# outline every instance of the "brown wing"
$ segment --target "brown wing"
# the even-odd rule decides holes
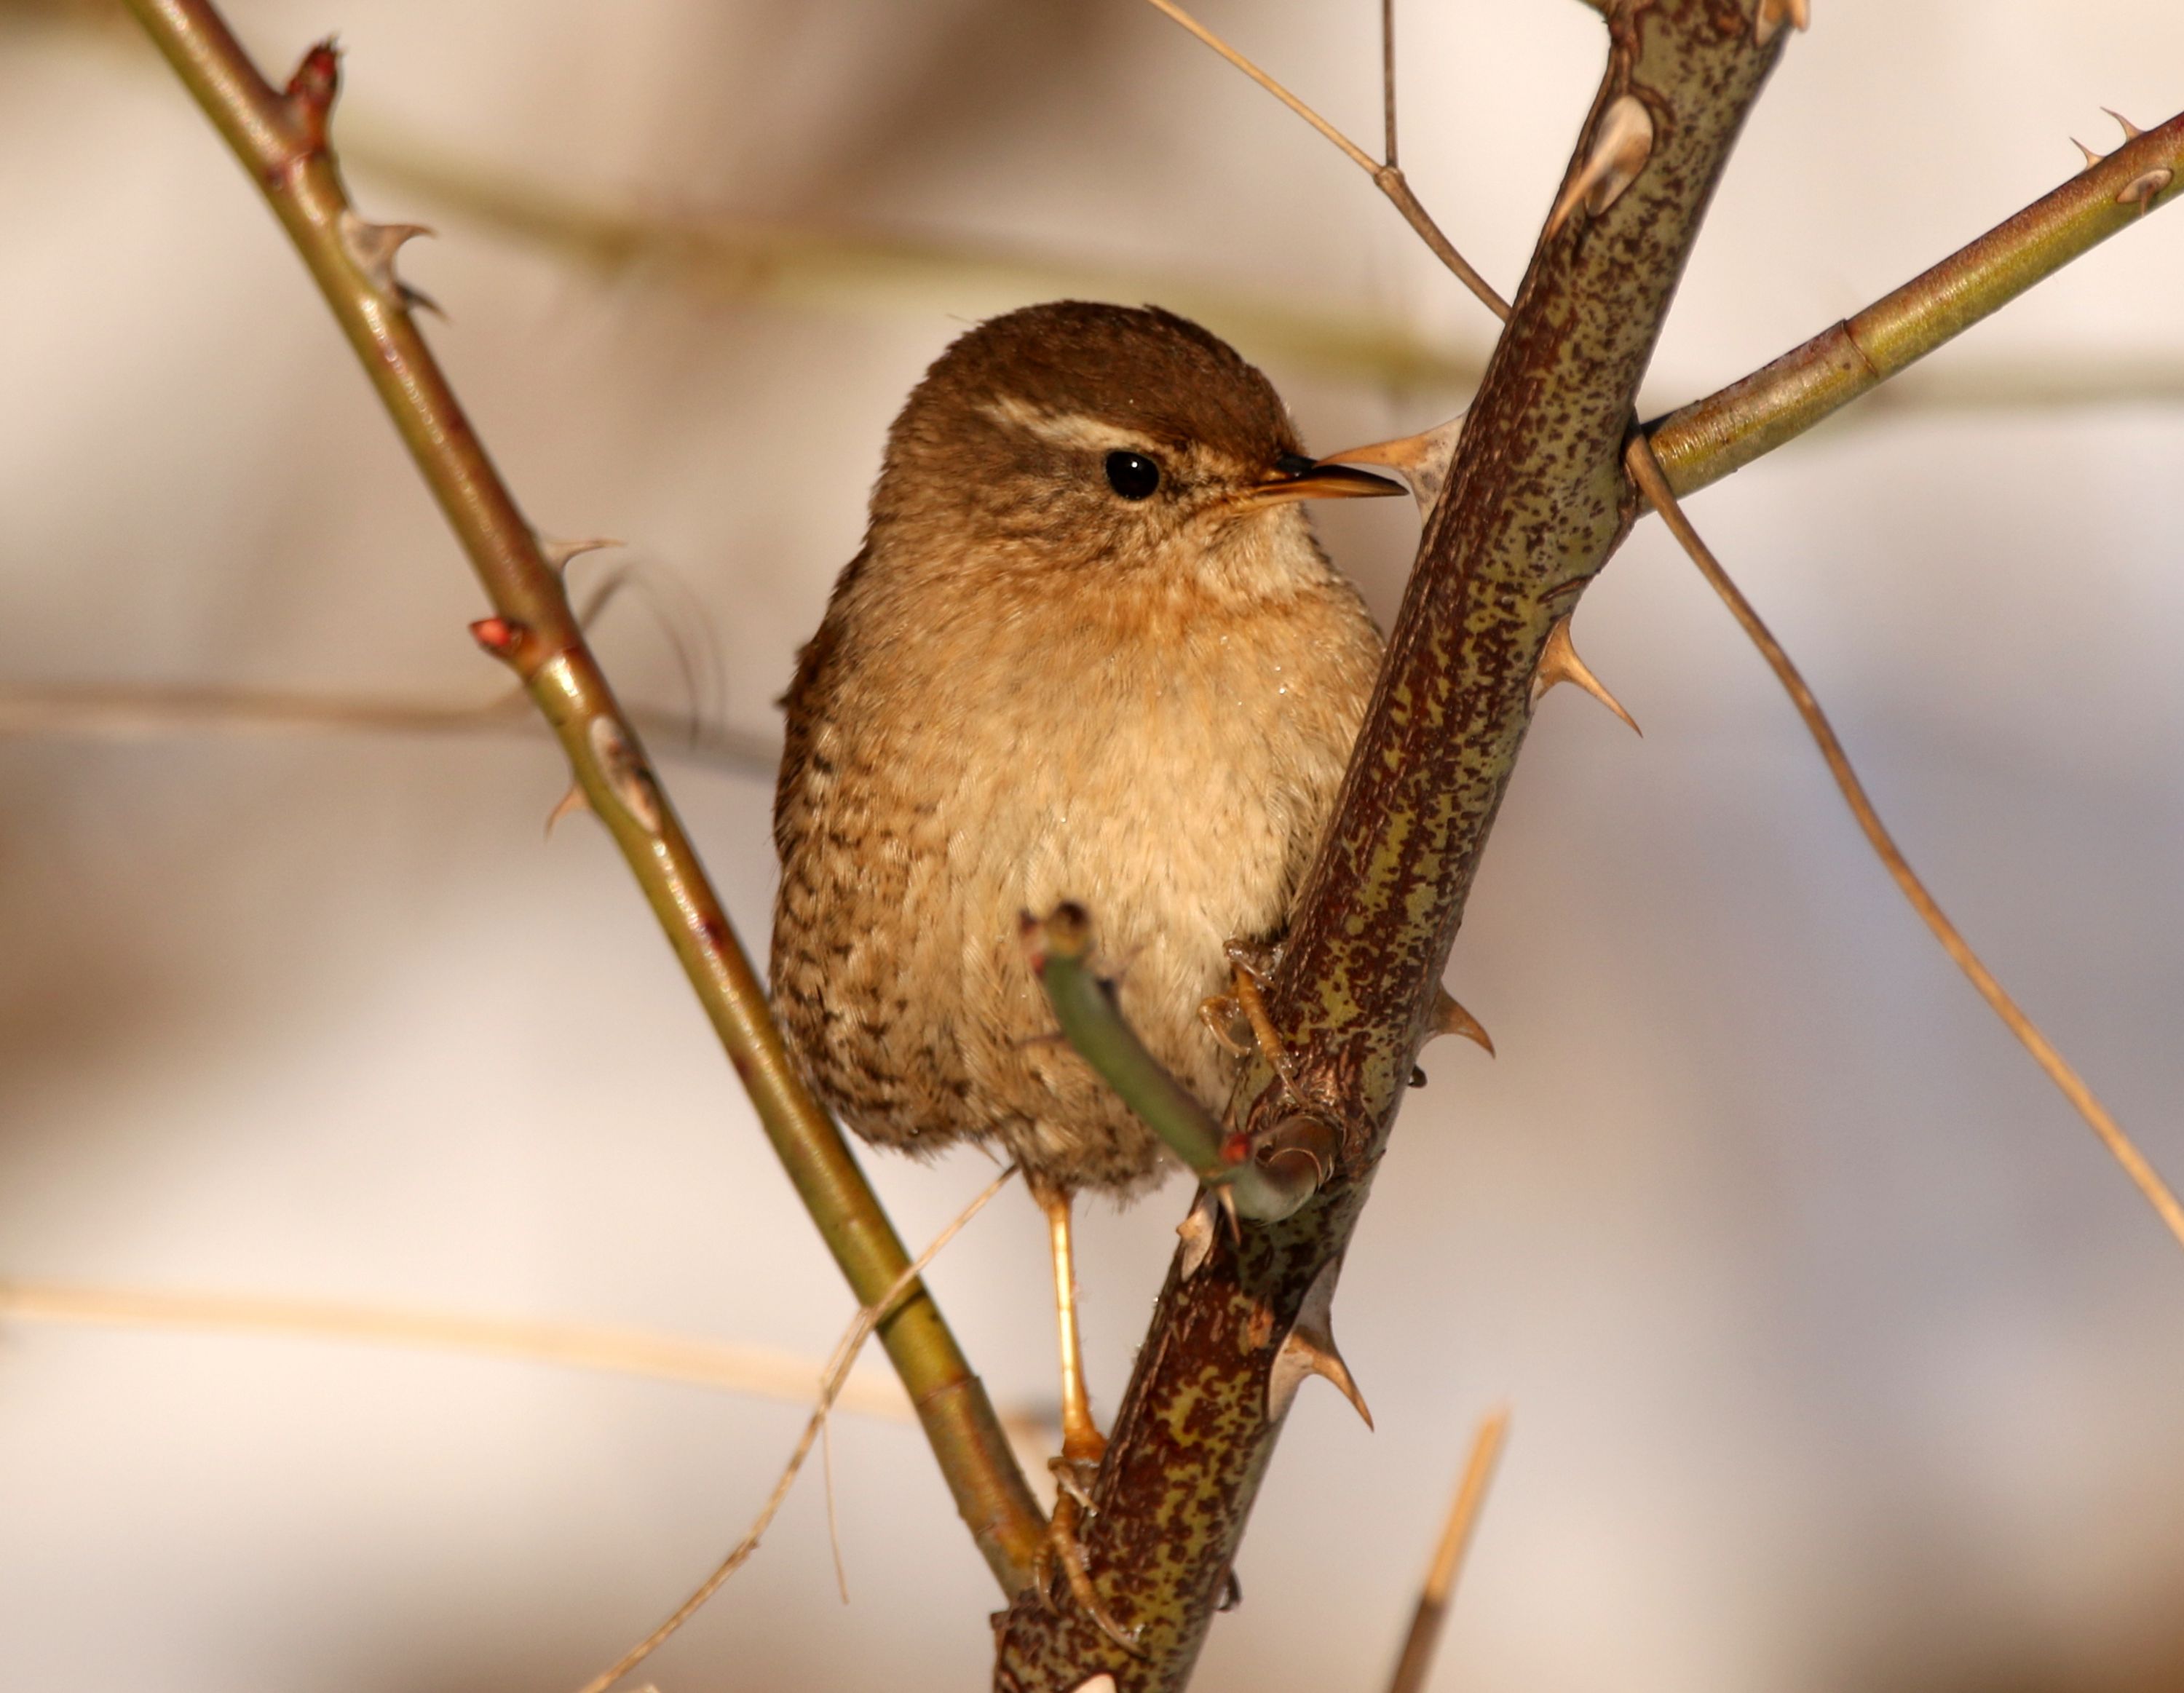
[[[791,1047],[812,1087],[864,1139],[917,1150],[937,1148],[978,1127],[965,1116],[963,1068],[953,1026],[956,983],[923,982],[934,963],[937,903],[928,883],[945,869],[922,833],[930,820],[905,782],[916,773],[902,743],[907,726],[892,719],[860,666],[850,589],[864,562],[861,554],[838,583],[825,622],[802,652],[786,699],[784,753],[776,792],[773,832],[782,872],[774,911],[771,972],[775,1009]]]

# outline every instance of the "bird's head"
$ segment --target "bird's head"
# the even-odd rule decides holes
[[[872,504],[873,543],[942,569],[1053,578],[1053,587],[1088,580],[1121,593],[1152,586],[1245,596],[1279,591],[1286,575],[1324,569],[1298,504],[1306,499],[1403,493],[1399,485],[1349,466],[1318,465],[1305,455],[1287,413],[1268,379],[1217,337],[1189,320],[1157,309],[1059,301],[991,319],[958,338],[929,370],[894,423]]]

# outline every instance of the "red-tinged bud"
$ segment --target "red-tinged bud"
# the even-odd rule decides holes
[[[470,631],[481,648],[498,657],[507,658],[513,651],[523,632],[521,626],[497,615],[480,620],[470,625]]]
[[[337,92],[339,79],[338,47],[334,39],[330,37],[315,45],[304,57],[285,90],[290,113],[299,127],[306,150],[315,151],[325,145],[326,120]]]
[[[1232,1131],[1224,1136],[1220,1147],[1219,1155],[1223,1164],[1231,1166],[1240,1164],[1251,1155],[1252,1149],[1250,1137],[1239,1131]]]

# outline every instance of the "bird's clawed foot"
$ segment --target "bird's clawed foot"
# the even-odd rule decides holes
[[[1074,1601],[1112,1642],[1134,1655],[1141,1655],[1138,1630],[1124,1629],[1106,1608],[1093,1584],[1078,1526],[1096,1512],[1089,1494],[1106,1441],[1095,1434],[1099,1449],[1088,1451],[1080,1441],[1067,1442],[1064,1454],[1050,1461],[1050,1468],[1057,1484],[1057,1501],[1050,1523],[1045,1556],[1046,1567],[1037,1572],[1040,1590],[1049,1590],[1053,1563],[1059,1563]],[[1074,1454],[1067,1449],[1070,1445],[1079,1447]]]
[[[1219,1044],[1233,1056],[1240,1059],[1248,1057],[1255,1049],[1251,1029],[1240,1000],[1233,994],[1212,995],[1201,1002],[1198,1012],[1200,1021]]]
[[[1302,1099],[1292,1064],[1268,1012],[1262,991],[1279,961],[1279,949],[1240,939],[1232,939],[1223,947],[1232,967],[1233,999],[1228,1000],[1241,1011],[1258,1051],[1266,1058],[1293,1097]],[[1229,996],[1222,996],[1207,1003],[1208,1006],[1218,1004]],[[1201,1007],[1201,1018],[1206,1016],[1206,1008]]]
[[[1057,1487],[1057,1512],[1061,1499],[1074,1502],[1082,1516],[1095,1514],[1090,1492],[1106,1445],[1103,1437],[1098,1437],[1098,1449],[1089,1454],[1066,1452],[1049,1460],[1048,1467]]]

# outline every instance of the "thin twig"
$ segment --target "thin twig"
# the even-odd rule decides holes
[[[18,1280],[0,1282],[0,1322],[288,1335],[302,1339],[419,1347],[694,1384],[806,1405],[823,1370],[808,1360],[758,1348],[593,1325],[478,1317],[287,1298],[105,1287]],[[838,1401],[844,1410],[898,1421],[909,1419],[910,1407],[894,1381],[876,1374],[847,1382]]]
[[[1910,866],[1877,813],[1814,694],[1788,654],[1685,517],[1642,433],[1633,433],[1625,460],[1640,488],[1773,669],[1819,749],[1838,787],[1873,849],[1919,916],[1989,1005],[2098,1137],[2180,1244],[2184,1245],[2184,1207],[2064,1055],[2016,1004],[1947,918]]]
[[[1505,1406],[1489,1413],[1478,1425],[1469,1455],[1418,1600],[1406,1640],[1389,1685],[1389,1693],[1423,1693],[1457,1579],[1475,1529],[1509,1427],[1510,1413]]]
[[[1012,1163],[994,1178],[903,1272],[883,1297],[858,1312],[830,1356],[817,1401],[777,1484],[748,1532],[712,1573],[660,1627],[582,1689],[581,1693],[602,1693],[657,1649],[709,1600],[755,1552],[825,1426],[830,1412],[861,1348],[896,1301],[916,1287],[923,1271],[1017,1172]]]
[[[1379,162],[1285,86],[1170,0],[1151,0],[1148,2],[1265,89],[1310,125],[1369,175],[1381,168]]]
[[[845,1563],[840,1539],[832,1451],[832,1421],[829,1417],[821,1424],[821,1446],[822,1463],[822,1487],[830,1554],[840,1601],[845,1606],[850,1603]]]
[[[1394,0],[1381,0],[1381,32],[1384,147],[1384,164],[1392,169],[1398,166],[1398,131],[1396,105],[1396,56],[1395,41]]]
[[[1439,259],[1486,306],[1505,321],[1510,314],[1507,303],[1462,257],[1418,200],[1393,159],[1384,164],[1375,159],[1285,86],[1170,0],[1148,0],[1155,7],[1284,103],[1366,172]]]
[[[129,7],[233,151],[291,237],[470,560],[495,613],[471,627],[480,645],[513,670],[558,736],[583,797],[619,847],[741,1078],[764,1129],[857,1298],[867,1304],[900,1283],[908,1255],[841,1133],[802,1082],[772,1016],[764,988],[587,641],[560,572],[495,468],[418,327],[394,266],[410,228],[369,224],[352,207],[327,138],[338,82],[338,58],[330,42],[308,52],[284,91],[267,84],[209,0],[129,0]],[[880,1337],[908,1392],[960,1511],[1005,1593],[1026,1585],[1045,1540],[1046,1523],[984,1391],[928,1292],[917,1289],[889,1317]]]

